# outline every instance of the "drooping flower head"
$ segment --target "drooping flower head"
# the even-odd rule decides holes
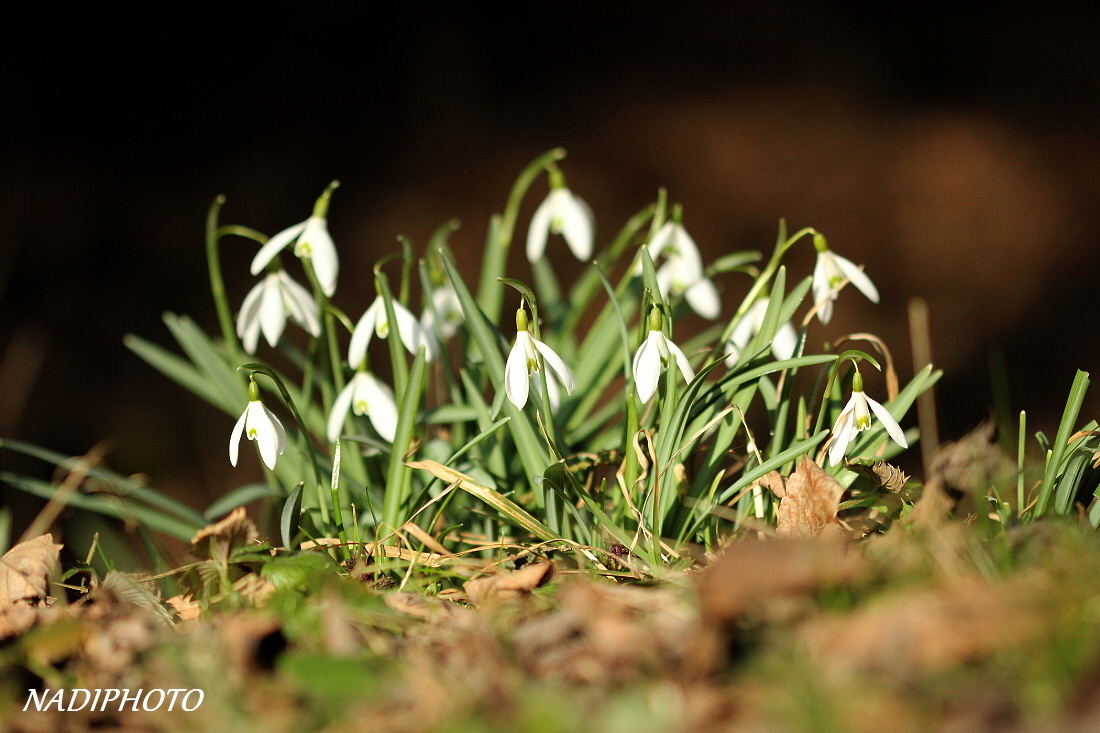
[[[349,346],[348,359],[349,366],[356,368],[364,361],[371,338],[376,335],[380,338],[387,338],[392,330],[382,296],[378,295],[374,301],[361,317],[354,328]],[[420,345],[425,339],[420,323],[399,301],[393,299],[392,303],[399,336],[404,346],[410,353],[415,355]],[[426,348],[429,362],[434,353],[430,344]]]
[[[661,227],[648,244],[650,255],[655,263],[662,256],[666,259],[656,272],[659,285],[664,296],[674,296],[682,294],[695,312],[708,319],[716,318],[720,311],[720,298],[712,281],[705,274],[701,256],[697,246],[682,224],[682,208],[678,205],[673,208],[672,218]],[[634,271],[641,273],[640,261]]]
[[[311,217],[272,236],[261,248],[254,258],[250,267],[252,275],[258,275],[275,256],[290,243],[294,242],[294,254],[300,258],[309,258],[325,296],[332,297],[335,292],[339,267],[336,249],[327,229],[327,214],[331,193],[340,184],[334,180],[316,202]]]
[[[812,289],[819,319],[823,323],[828,323],[832,316],[833,302],[846,281],[850,281],[874,303],[879,303],[879,294],[869,277],[857,266],[849,260],[832,252],[829,248],[823,235],[814,233],[814,246],[818,253],[812,280]]]
[[[278,418],[259,400],[259,388],[251,378],[248,386],[249,403],[235,425],[231,435],[229,450],[231,465],[236,466],[239,455],[239,444],[242,436],[246,436],[248,440],[256,442],[263,461],[270,470],[275,468],[277,457],[285,451],[287,440],[286,432]]]
[[[741,354],[762,326],[769,303],[769,298],[763,297],[756,300],[735,326],[724,349],[727,355],[726,364],[727,368],[733,368]],[[771,343],[771,350],[774,357],[781,361],[792,358],[798,345],[798,334],[790,322],[786,322],[779,327]]]
[[[684,353],[664,335],[662,328],[662,316],[658,306],[653,306],[648,317],[649,334],[636,352],[633,362],[633,374],[638,396],[642,403],[647,403],[656,391],[661,373],[669,366],[669,362],[674,359],[685,380],[689,382],[694,378],[694,373]]]
[[[594,232],[594,216],[590,208],[580,197],[576,196],[565,186],[564,177],[558,169],[552,168],[550,172],[550,193],[537,209],[529,225],[526,250],[529,261],[534,262],[542,258],[549,233],[562,234],[576,257],[583,261],[588,260],[592,255]]]
[[[831,465],[838,465],[843,458],[848,446],[858,433],[871,428],[871,413],[878,417],[892,439],[903,448],[909,447],[903,432],[897,421],[884,406],[864,394],[862,376],[857,370],[853,378],[852,395],[833,428],[828,454]]]
[[[271,347],[276,345],[285,327],[288,315],[315,338],[321,334],[318,307],[311,294],[288,276],[281,268],[276,272],[270,272],[247,295],[242,305],[237,322],[237,334],[242,340],[245,350],[250,354],[254,354],[261,331]]]
[[[523,408],[527,402],[530,386],[530,377],[540,371],[544,360],[559,381],[566,389],[567,393],[571,393],[573,386],[573,376],[561,358],[548,346],[541,341],[533,337],[529,330],[529,320],[525,309],[521,306],[516,313],[516,323],[517,331],[516,340],[507,358],[505,370],[505,388],[508,399],[518,408]]]
[[[378,434],[391,444],[394,440],[398,418],[398,413],[393,391],[367,371],[364,364],[360,364],[355,375],[339,394],[334,402],[327,426],[327,436],[330,442],[335,442],[340,436],[349,411],[357,415],[367,415]]]

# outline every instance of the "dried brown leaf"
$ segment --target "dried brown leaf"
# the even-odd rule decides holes
[[[966,493],[984,491],[989,485],[1012,475],[1016,469],[1016,464],[995,442],[996,424],[991,420],[987,420],[958,441],[942,443],[936,450],[931,461],[931,476],[941,479],[945,486]]]
[[[29,603],[40,604],[48,595],[49,576],[56,565],[62,545],[54,543],[51,535],[45,534],[18,544],[0,558],[0,612],[16,605]]]
[[[776,470],[772,470],[757,480],[757,484],[770,491],[779,498],[784,498],[786,493],[783,479],[780,473]]]
[[[178,595],[164,601],[175,610],[176,615],[181,622],[188,622],[200,618],[201,614],[201,605],[189,595],[184,596]]]
[[[844,489],[841,485],[808,457],[804,456],[795,471],[787,480],[784,497],[779,507],[777,533],[781,536],[815,538],[827,533],[839,535],[843,531],[837,519],[838,506]]]
[[[238,507],[222,520],[199,530],[191,541],[191,553],[200,559],[210,559],[220,563],[226,562],[235,550],[259,539],[259,534],[254,524],[247,517],[243,507]]]
[[[555,573],[553,562],[543,562],[526,566],[518,571],[470,580],[464,584],[464,588],[471,602],[476,606],[497,601],[513,599],[525,596],[535,589],[549,582]]]
[[[821,588],[852,581],[863,572],[864,566],[858,555],[846,551],[843,544],[818,540],[771,538],[765,540],[745,539],[729,545],[717,561],[699,575],[698,589],[701,612],[708,621],[719,626],[729,623],[752,607],[800,596],[812,596]]]

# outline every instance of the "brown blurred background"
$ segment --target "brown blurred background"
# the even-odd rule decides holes
[[[883,295],[875,308],[853,290],[843,294],[834,322],[809,334],[818,343],[854,329],[875,331],[893,345],[905,379],[910,369],[905,303],[918,295],[930,304],[935,360],[948,372],[938,391],[943,435],[956,438],[988,415],[992,405],[989,359],[1003,353],[1014,409],[1028,408],[1034,426],[1053,430],[1075,369],[1093,370],[1100,353],[1093,330],[1100,223],[1100,66],[1097,49],[1100,13],[1094,4],[952,5],[949,13],[903,3],[869,10],[846,4],[783,0],[750,8],[718,1],[651,7],[626,2],[531,4],[525,14],[441,4],[315,3],[291,13],[226,14],[210,9],[152,16],[103,10],[25,10],[9,18],[0,92],[9,133],[0,138],[0,433],[76,454],[107,438],[116,470],[148,473],[152,482],[201,506],[227,489],[259,477],[255,462],[232,472],[225,452],[232,421],[152,371],[121,345],[127,331],[168,346],[162,311],[186,313],[215,330],[201,239],[205,212],[215,194],[228,196],[222,219],[272,233],[302,219],[328,180],[339,178],[329,223],[343,260],[337,303],[356,317],[373,297],[368,268],[405,233],[421,248],[433,228],[453,216],[464,224],[451,241],[476,259],[490,213],[500,210],[515,174],[541,151],[563,145],[568,183],[595,208],[601,244],[663,185],[685,208],[685,223],[710,259],[733,249],[771,249],[778,218],[824,231],[835,251],[865,265]],[[235,306],[254,282],[246,270],[255,247],[239,241],[227,243],[223,264]],[[791,275],[809,274],[814,258],[808,244],[792,251]],[[718,283],[731,302],[744,294],[746,281],[731,274]],[[541,182],[525,204],[520,231],[546,189]],[[1100,385],[1086,403],[1086,417],[1100,415]]]

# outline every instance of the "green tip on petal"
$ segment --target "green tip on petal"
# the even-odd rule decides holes
[[[337,180],[333,180],[324,191],[315,203],[313,211],[313,216],[323,219],[327,217],[331,194],[341,183]]]
[[[650,311],[648,318],[649,328],[650,331],[662,331],[662,315],[659,308],[657,306],[653,306]]]
[[[517,332],[524,332],[528,330],[529,319],[525,309],[521,307],[516,312],[516,324]]]
[[[817,252],[822,253],[828,251],[828,245],[825,236],[815,231],[813,238],[813,243]]]
[[[857,370],[853,378],[853,391],[858,392],[863,392],[864,388],[862,375]]]
[[[248,391],[249,401],[259,401],[259,389],[257,384],[251,376],[249,380]]]

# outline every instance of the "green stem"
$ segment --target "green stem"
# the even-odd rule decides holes
[[[220,263],[218,216],[226,198],[220,195],[215,198],[208,212],[205,239],[208,268],[212,293],[224,342],[233,362],[242,361],[241,349],[233,323],[231,311],[226,294]]]
[[[501,314],[503,291],[496,279],[504,275],[507,253],[511,244],[522,199],[539,173],[555,162],[565,157],[565,150],[556,148],[538,157],[522,171],[512,188],[503,214],[496,229],[495,236],[491,236],[487,242],[479,284],[477,299],[490,323],[498,323]]]

